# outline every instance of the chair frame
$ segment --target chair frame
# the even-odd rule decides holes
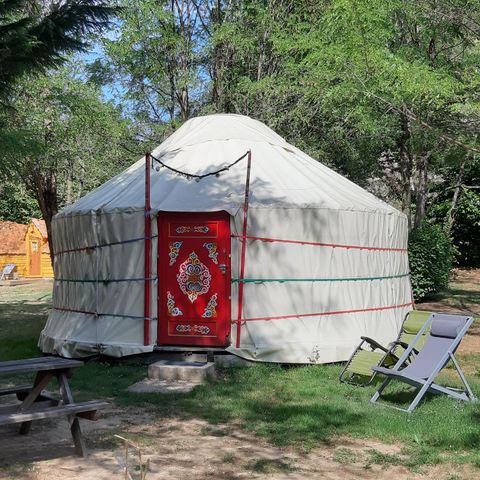
[[[393,353],[397,346],[401,346],[405,350],[408,348],[409,344],[399,340],[402,333],[403,325],[407,320],[409,314],[407,313],[399,333],[396,340],[388,344],[388,347],[385,347],[370,337],[365,336],[361,336],[361,343],[356,347],[339,376],[339,380],[340,382],[356,386],[364,387],[372,384],[378,372],[373,372],[368,382],[362,383],[351,381],[351,376],[347,379],[344,377],[356,354],[360,350],[365,343],[369,344],[373,352],[377,349],[383,350],[384,354],[380,362],[377,366],[383,366],[387,358],[391,356],[395,362],[398,362],[399,357]],[[408,357],[418,354],[418,349],[412,349],[411,353]]]
[[[465,324],[457,335],[453,343],[447,350],[430,375],[426,380],[404,377],[400,377],[379,372],[387,377],[377,391],[372,397],[370,401],[375,404],[385,406],[409,413],[412,413],[427,392],[436,393],[443,393],[455,399],[463,401],[478,401],[467,381],[465,376],[456,359],[454,353],[474,320],[474,317],[467,317]],[[406,409],[378,401],[382,393],[389,383],[395,379],[401,381],[417,388],[418,392],[410,404]],[[434,380],[450,359],[451,359],[460,378],[466,390],[461,390],[450,387],[442,386],[434,383]],[[413,350],[415,345],[424,333],[431,325],[435,318],[436,314],[432,314],[422,327],[396,364],[392,367],[391,372],[398,372],[410,355]]]

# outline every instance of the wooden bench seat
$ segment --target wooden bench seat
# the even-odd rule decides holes
[[[33,389],[33,385],[31,384],[27,384],[23,385],[17,385],[1,388],[0,389],[0,396],[2,396],[12,394],[23,393],[27,393]]]
[[[58,406],[48,406],[34,411],[30,410],[27,412],[17,412],[0,415],[0,425],[6,425],[33,421],[42,419],[73,415],[90,420],[95,420],[96,411],[109,405],[107,402],[97,401],[86,401],[88,402],[74,403]]]
[[[36,374],[32,385],[7,386],[0,388],[0,396],[9,395],[16,395],[17,402],[4,403],[0,404],[0,426],[20,423],[19,434],[28,434],[33,421],[42,419],[67,417],[76,451],[80,456],[86,456],[87,452],[80,425],[80,418],[95,420],[97,410],[107,406],[108,402],[94,401],[79,403],[74,402],[69,382],[75,368],[84,364],[80,361],[52,356],[0,362],[0,375],[6,375],[22,373]],[[54,397],[46,388],[55,379],[58,386],[58,394]]]

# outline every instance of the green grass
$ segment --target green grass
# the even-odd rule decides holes
[[[39,355],[39,351],[36,345],[39,334],[45,323],[51,300],[51,282],[41,282],[33,285],[24,285],[12,287],[0,287],[0,360],[34,357]]]
[[[388,443],[400,442],[411,448],[403,452],[408,464],[436,463],[440,453],[445,452],[449,460],[455,460],[458,453],[462,453],[462,462],[468,458],[472,463],[480,460],[478,449],[480,445],[480,411],[477,405],[461,404],[444,397],[429,398],[413,415],[370,405],[369,400],[375,388],[352,388],[338,382],[339,366],[310,366],[286,369],[276,366],[261,365],[255,368],[232,370],[223,374],[218,381],[197,388],[191,394],[152,398],[145,395],[123,396],[118,400],[127,404],[142,402],[154,405],[157,413],[161,417],[174,415],[200,417],[213,424],[234,422],[277,445],[291,445],[304,450],[316,447],[340,435],[362,438],[378,439]],[[474,382],[474,388],[479,392],[479,384],[477,378]],[[392,401],[397,397],[392,394],[388,400]]]
[[[338,383],[341,365],[322,365],[285,368],[277,365],[259,365],[253,368],[224,370],[217,378],[187,394],[165,395],[128,393],[125,388],[145,376],[145,367],[123,362],[111,363],[91,361],[75,372],[71,382],[76,399],[109,398],[119,405],[147,409],[161,421],[166,417],[200,418],[212,425],[230,423],[252,432],[275,445],[288,446],[307,451],[342,436],[364,439],[368,438],[403,445],[402,451],[395,455],[386,455],[371,449],[368,464],[402,464],[414,469],[423,464],[430,465],[441,462],[466,463],[480,468],[480,408],[478,404],[459,403],[445,397],[430,397],[411,415],[385,408],[372,406],[369,401],[376,387],[356,388]],[[2,298],[0,294],[0,360],[40,355],[36,343],[47,314],[48,298],[41,297],[42,303],[33,304],[40,292],[15,302]],[[470,354],[461,359],[469,365],[467,371],[477,372],[469,376],[474,392],[480,394],[479,355]],[[390,402],[404,404],[411,398],[411,392],[402,387],[395,387],[385,399]],[[261,463],[251,464],[252,471],[266,472],[292,469],[292,465]],[[349,462],[350,452],[340,450],[338,461]],[[449,369],[445,376],[451,377],[452,373]],[[229,458],[225,462],[235,461]]]
[[[341,447],[337,449],[336,450],[334,454],[334,459],[339,463],[345,464],[349,464],[356,463],[357,461],[357,456],[354,451],[348,448],[342,447]]]
[[[257,473],[266,474],[271,474],[279,472],[283,472],[285,473],[294,471],[295,467],[289,461],[285,461],[280,459],[259,459],[251,462],[247,467],[248,469],[253,471]]]

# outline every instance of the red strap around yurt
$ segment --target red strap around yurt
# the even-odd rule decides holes
[[[377,251],[386,251],[407,252],[407,248],[381,247],[363,246],[342,244],[313,242],[296,240],[276,239],[278,238],[260,237],[247,235],[245,237],[246,239],[262,241],[263,242],[271,242],[288,243],[295,244],[316,246],[337,248],[354,249]],[[241,239],[244,237],[241,235],[231,234],[232,238],[237,238]]]
[[[373,307],[361,309],[356,309],[337,311],[322,312],[316,313],[301,314],[297,314],[278,316],[247,318],[242,319],[241,323],[249,321],[280,320],[282,319],[297,318],[319,316],[337,315],[341,314],[358,313],[376,311],[389,310],[408,307],[413,306],[414,302],[408,302],[408,303],[397,305],[391,306]],[[232,323],[237,323],[237,320],[232,320]]]

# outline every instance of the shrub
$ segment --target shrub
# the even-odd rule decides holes
[[[450,239],[440,226],[424,223],[410,233],[409,244],[409,256],[413,294],[416,301],[420,300],[428,296],[447,288],[451,270],[453,265],[454,255],[454,249]]]
[[[466,190],[462,193],[455,218],[455,223],[452,232],[453,241],[458,250],[457,262],[462,266],[475,267],[480,267],[480,194],[470,190]]]

